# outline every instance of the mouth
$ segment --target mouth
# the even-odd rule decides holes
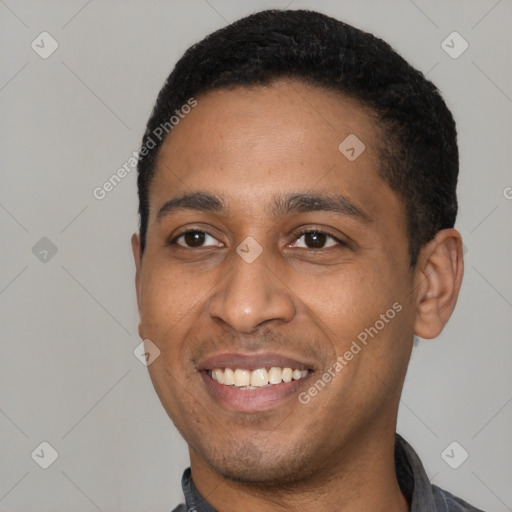
[[[298,380],[307,376],[310,370],[293,369],[289,367],[284,368],[272,366],[268,369],[264,367],[251,370],[244,368],[218,368],[207,371],[210,378],[220,384],[226,386],[232,386],[240,390],[246,391],[273,386]]]
[[[284,400],[299,392],[314,371],[313,365],[290,358],[274,354],[247,355],[243,354],[223,354],[210,358],[201,364],[199,370],[209,394],[229,410],[245,412],[255,412],[277,407]]]

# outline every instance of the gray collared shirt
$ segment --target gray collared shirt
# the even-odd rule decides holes
[[[484,512],[448,492],[430,483],[424,468],[417,454],[413,449],[400,435],[396,434],[395,447],[395,468],[400,488],[410,504],[410,512]],[[178,506],[171,512],[217,512],[197,491],[192,480],[190,468],[184,471],[182,479],[182,486],[186,503]]]

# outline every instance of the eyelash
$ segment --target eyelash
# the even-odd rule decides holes
[[[325,235],[331,238],[338,244],[345,247],[348,244],[341,240],[335,235],[331,232],[324,229],[308,228],[293,234],[294,238],[292,243],[295,243],[303,236],[310,233],[316,233],[320,234]],[[214,235],[206,231],[198,229],[192,229],[183,232],[179,234],[174,237],[169,241],[169,245],[178,245],[183,248],[194,249],[193,247],[187,247],[177,243],[177,240],[187,234],[192,233],[202,233],[216,239]],[[315,249],[307,248],[312,251],[315,250],[321,250],[326,248]]]
[[[186,248],[193,249],[193,247],[187,247],[177,243],[177,240],[187,234],[192,233],[201,233],[205,235],[207,235],[217,240],[217,238],[212,234],[207,231],[199,229],[189,229],[183,232],[182,232],[171,239],[169,241],[169,245],[178,245],[181,247]]]
[[[347,244],[331,232],[325,229],[321,228],[315,229],[308,228],[293,234],[294,238],[294,242],[298,242],[296,241],[306,234],[311,233],[316,233],[325,235],[333,239],[338,245],[347,247]],[[317,250],[322,250],[326,248],[316,249]],[[316,250],[314,249],[308,249],[311,250]]]

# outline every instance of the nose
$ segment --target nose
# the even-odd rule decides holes
[[[273,321],[289,322],[295,317],[295,307],[290,291],[283,282],[270,269],[265,263],[261,255],[257,260],[251,263],[247,263],[240,258],[235,263],[236,267],[228,274],[223,282],[223,287],[212,296],[208,305],[208,311],[210,318],[227,324],[234,330],[244,333],[250,333],[263,324]]]

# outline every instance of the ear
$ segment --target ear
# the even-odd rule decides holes
[[[140,234],[134,233],[131,238],[132,251],[134,259],[136,271],[135,274],[135,285],[139,315],[140,316],[142,308],[142,292],[141,277],[142,257],[140,239]],[[139,325],[138,329],[139,335],[142,339],[141,324],[139,319]]]
[[[417,310],[414,331],[417,336],[427,339],[434,338],[440,334],[451,316],[456,304],[462,281],[463,273],[463,263],[462,240],[460,233],[454,229],[446,229],[437,233],[434,239],[421,249],[416,268]]]

